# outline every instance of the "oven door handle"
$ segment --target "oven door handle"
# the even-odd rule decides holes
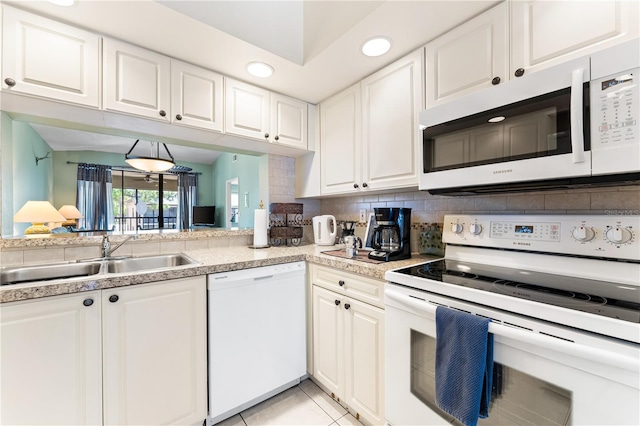
[[[595,361],[627,370],[635,372],[640,372],[640,364],[639,359],[612,352],[587,346],[577,343],[563,340],[547,336],[531,331],[525,331],[500,324],[492,321],[489,325],[488,331],[496,336],[500,336],[549,349],[572,356]],[[410,297],[391,289],[385,289],[385,296],[394,301],[407,306],[417,311],[430,316],[435,321],[436,310],[438,305],[423,300]]]

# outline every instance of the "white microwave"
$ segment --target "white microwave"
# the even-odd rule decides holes
[[[596,185],[621,185],[627,183],[640,183],[640,38],[611,48],[537,72],[527,76],[430,108],[420,113],[420,125],[423,130],[422,161],[419,188],[435,194],[466,194],[561,188]]]

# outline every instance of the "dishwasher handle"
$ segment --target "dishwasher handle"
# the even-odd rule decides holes
[[[274,277],[273,275],[268,275],[266,276],[254,277],[253,280],[256,281],[270,279]]]

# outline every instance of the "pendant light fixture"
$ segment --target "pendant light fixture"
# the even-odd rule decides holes
[[[161,143],[171,160],[160,158],[160,143],[151,141],[151,156],[143,156],[131,155],[131,153],[139,142],[139,138],[133,145],[127,154],[125,154],[125,161],[131,166],[139,170],[150,172],[162,172],[170,169],[175,166],[175,162],[165,143]]]

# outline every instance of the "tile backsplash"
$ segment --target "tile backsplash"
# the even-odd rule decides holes
[[[521,214],[583,214],[606,215],[640,215],[640,185],[518,193],[498,195],[456,196],[431,195],[427,191],[411,190],[401,190],[379,194],[360,193],[356,195],[316,199],[294,199],[293,195],[295,167],[295,161],[290,158],[272,155],[269,158],[270,183],[269,188],[271,202],[296,202],[304,204],[304,242],[313,242],[311,219],[315,215],[332,214],[339,220],[358,221],[361,209],[373,214],[374,207],[404,207],[412,209],[412,251],[419,252],[420,235],[436,224],[441,224],[446,214],[484,213]],[[356,227],[356,235],[362,238],[366,231],[366,224],[360,222]]]
[[[474,213],[509,214],[583,214],[606,215],[640,215],[640,185],[590,189],[582,189],[542,192],[522,193],[503,195],[450,197],[446,196],[434,196],[425,191],[403,191],[374,195],[361,195],[346,197],[320,199],[318,214],[332,214],[339,220],[358,220],[361,209],[370,213],[377,207],[403,207],[412,209],[412,251],[417,252],[422,251],[419,247],[421,233],[434,224],[441,224],[446,214],[470,214]],[[356,228],[356,235],[363,236],[365,232],[365,223]]]

